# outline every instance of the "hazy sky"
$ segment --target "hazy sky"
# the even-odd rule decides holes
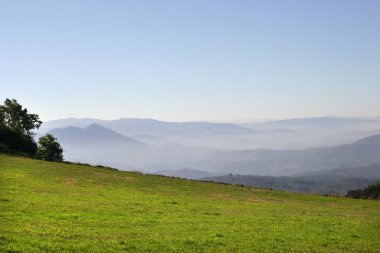
[[[43,120],[70,117],[94,117],[106,119],[125,117],[146,117],[167,120],[225,120],[267,118],[282,118],[329,115],[350,116],[380,116],[380,0],[350,0],[247,1],[231,0],[145,1],[109,0],[97,1],[91,0],[37,1],[0,0],[0,99],[16,98],[31,111],[39,114]]]

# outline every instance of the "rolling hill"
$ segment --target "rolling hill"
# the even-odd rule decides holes
[[[186,180],[118,171],[106,168],[63,163],[54,163],[0,154],[0,251],[5,252],[176,252],[378,252],[380,245],[378,238],[380,223],[380,201],[364,200],[307,195],[276,191]]]
[[[92,124],[84,128],[72,127],[60,128],[51,130],[49,133],[55,136],[61,144],[64,150],[64,156],[66,160],[80,162],[95,164],[105,164],[121,168],[135,168],[140,160],[143,154],[154,153],[154,146],[120,134],[110,129],[108,129],[97,124]]]
[[[284,176],[299,173],[305,173],[315,171],[339,168],[345,167],[350,168],[372,166],[380,164],[380,135],[373,135],[349,144],[332,147],[298,150],[253,150],[231,151],[217,151],[202,158],[204,160],[187,164],[187,167],[202,170],[213,172],[221,172],[237,174],[256,175]]]
[[[97,124],[94,123],[90,125],[82,129],[82,128],[70,126],[65,128],[59,128],[51,130],[49,133],[55,136],[60,142],[65,143],[76,143],[92,145],[100,144],[103,145],[121,145],[139,147],[148,145],[132,138],[127,137],[116,132],[110,129],[108,129]]]

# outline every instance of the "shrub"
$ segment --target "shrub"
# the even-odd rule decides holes
[[[43,160],[52,161],[63,161],[63,150],[59,143],[58,143],[56,138],[50,134],[47,134],[39,139],[38,143],[38,147],[36,157]]]

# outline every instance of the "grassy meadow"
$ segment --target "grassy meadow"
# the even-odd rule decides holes
[[[104,168],[81,165],[49,162],[14,156],[0,154],[0,252],[7,252],[380,252],[380,201],[318,196],[186,180],[112,170]]]

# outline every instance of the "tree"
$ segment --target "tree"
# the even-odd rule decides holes
[[[34,133],[31,131],[34,129],[38,129],[42,123],[39,119],[39,116],[36,114],[29,114],[27,110],[20,105],[15,99],[5,99],[4,105],[0,105],[0,152],[8,152],[26,154],[31,155],[35,155],[37,149],[37,145],[33,139]]]
[[[5,104],[0,106],[0,125],[5,126],[15,131],[24,135],[33,136],[32,129],[37,129],[41,126],[42,122],[37,114],[32,114],[28,113],[27,109],[22,107],[17,101],[16,99],[9,99],[7,98],[4,103]]]
[[[63,161],[63,150],[61,146],[53,135],[49,134],[47,134],[39,139],[38,144],[38,146],[36,156],[41,159],[43,160],[52,161]]]
[[[34,155],[35,154],[37,149],[37,145],[32,137],[28,135],[24,135],[19,133],[12,129],[6,126],[1,126],[0,124],[0,152],[8,152],[15,153],[13,152],[24,154]]]

